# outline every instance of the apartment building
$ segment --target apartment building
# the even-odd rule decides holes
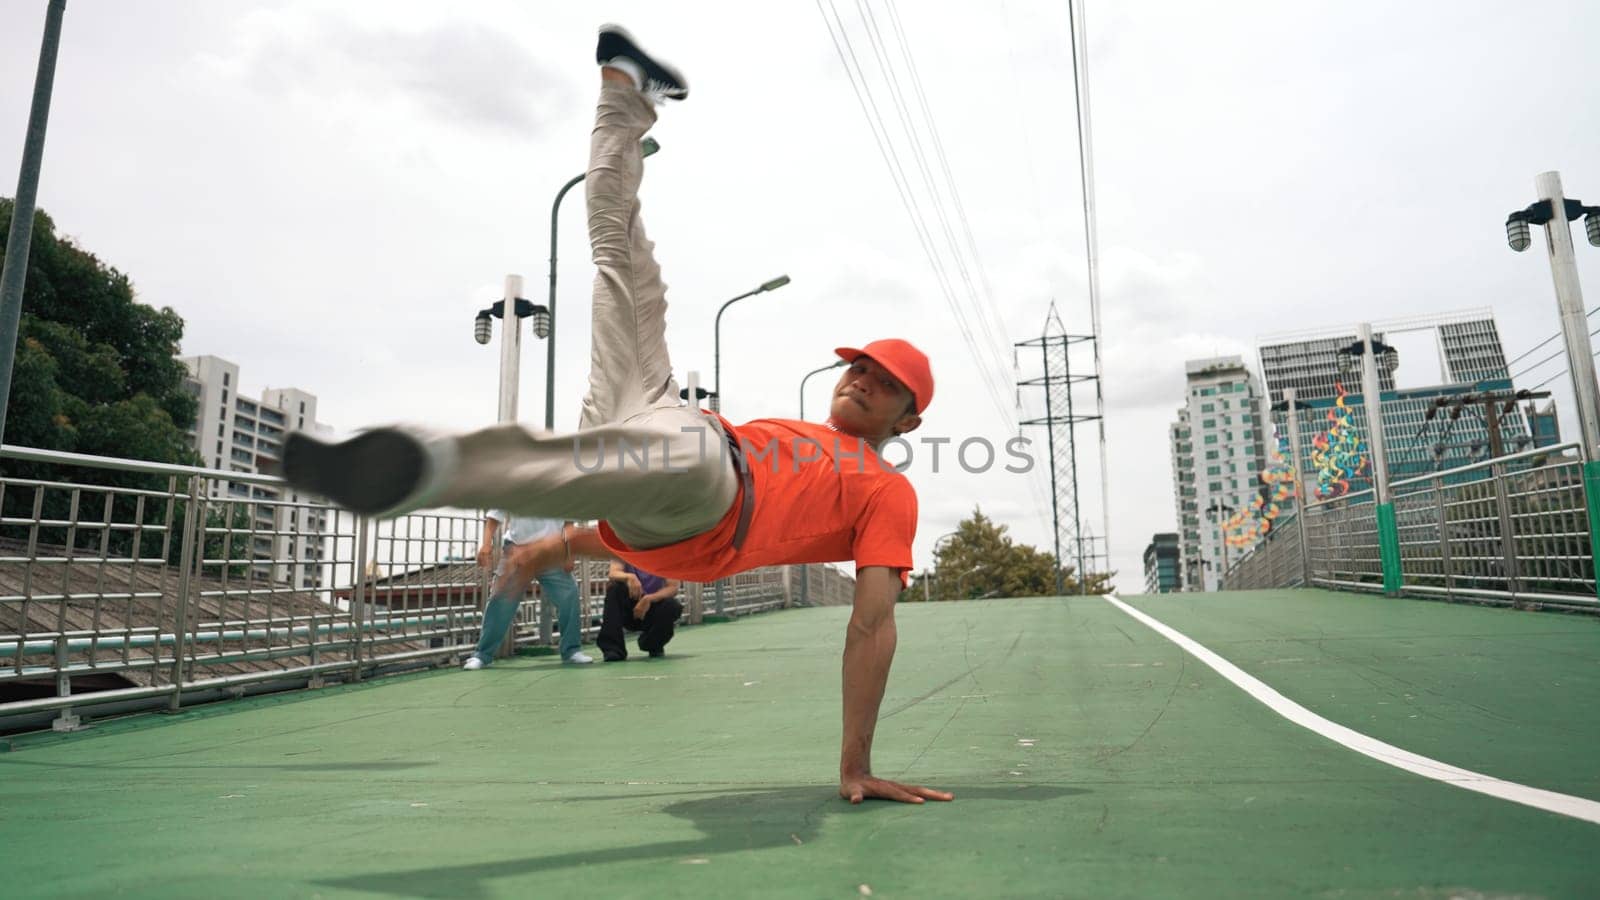
[[[238,365],[219,357],[206,355],[180,358],[189,371],[187,386],[198,402],[197,419],[189,435],[207,467],[226,472],[277,474],[286,433],[297,429],[327,434],[333,429],[317,420],[317,396],[296,388],[266,389],[253,399],[241,394]],[[328,528],[327,513],[290,489],[241,481],[217,480],[209,488],[212,500],[253,501],[245,508],[250,518],[252,569],[256,577],[302,589],[322,587]]]
[[[1187,361],[1185,368],[1186,399],[1169,431],[1173,464],[1175,504],[1178,515],[1181,579],[1189,590],[1215,590],[1228,555],[1220,526],[1236,511],[1247,508],[1255,497],[1265,460],[1265,430],[1264,395],[1259,383],[1239,355]]]

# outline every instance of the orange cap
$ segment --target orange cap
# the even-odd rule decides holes
[[[919,415],[926,409],[934,393],[934,383],[928,358],[925,354],[909,342],[899,339],[882,339],[871,342],[862,348],[841,347],[834,350],[837,355],[848,362],[853,362],[860,356],[870,357],[906,386],[913,396],[915,412]]]

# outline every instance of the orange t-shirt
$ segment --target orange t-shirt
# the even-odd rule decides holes
[[[743,546],[737,550],[732,546],[744,489],[723,518],[711,530],[659,549],[632,549],[603,521],[598,531],[605,545],[623,560],[648,571],[680,580],[707,582],[760,566],[853,560],[857,567],[882,566],[898,569],[903,587],[910,567],[918,513],[916,493],[907,478],[882,461],[867,442],[825,426],[794,420],[760,419],[735,427],[723,420],[724,428],[740,442],[751,472],[756,503]]]

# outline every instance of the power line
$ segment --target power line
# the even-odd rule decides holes
[[[1511,381],[1523,376],[1551,361],[1565,355],[1566,351],[1564,348],[1527,367],[1515,375],[1509,377]],[[1600,334],[1600,327],[1588,333],[1591,338]]]
[[[978,303],[979,320],[991,349],[997,351],[1001,348],[989,326],[991,316],[998,316],[998,306],[994,301],[992,287],[976,243],[973,232],[943,146],[942,137],[922,86],[920,75],[900,21],[895,0],[886,0],[886,5],[895,34],[905,60],[914,92],[922,112],[958,220],[961,224],[967,249],[977,270],[986,303]],[[996,319],[996,327],[1004,337],[1003,321]],[[1003,368],[1003,351],[999,356]]]
[[[1506,363],[1499,371],[1509,373],[1510,367],[1561,336],[1562,332],[1558,331]],[[1549,361],[1550,357],[1527,368],[1523,373],[1530,371]],[[1473,387],[1474,391],[1493,378],[1485,378],[1476,383]],[[1588,311],[1585,317],[1593,317],[1600,309],[1600,305]],[[1508,381],[1513,376],[1507,375]]]
[[[1004,402],[989,368],[984,364],[965,316],[956,299],[947,274],[932,243],[919,207],[911,193],[908,180],[889,139],[887,130],[844,25],[832,0],[827,0],[828,9],[824,9],[822,0],[816,0],[818,9],[880,152],[926,256],[948,305],[955,316],[960,331],[997,412],[1004,418],[1007,414]],[[833,10],[833,19],[829,19],[828,8]]]
[[[1068,0],[1069,26],[1075,103],[1078,123],[1077,131],[1091,321],[1100,471],[1103,524],[1102,538],[1105,542],[1108,572],[1111,549],[1109,507],[1109,478],[1106,454],[1106,437],[1101,344],[1102,340],[1097,252],[1097,225],[1095,212],[1092,145],[1090,130],[1086,20],[1082,0]]]
[[[926,152],[909,109],[909,105],[894,68],[889,61],[885,41],[870,5],[863,0],[857,0],[857,5],[868,40],[888,88],[889,99],[893,105],[939,226],[951,251],[951,256],[968,298],[976,309],[978,322],[983,334],[982,343],[993,357],[999,369],[1004,370],[1004,359],[990,327],[987,307],[994,305],[980,302],[975,285],[952,229],[950,219],[935,182]],[[922,105],[925,124],[939,156],[943,157],[942,147],[931,111],[923,98]],[[960,216],[964,221],[965,215],[959,204],[959,195],[954,188],[954,181],[946,164],[945,175]],[[915,69],[902,34],[901,45],[908,69],[914,76]],[[974,264],[982,266],[973,247]]]
[[[1535,391],[1568,374],[1570,370],[1567,366],[1563,368],[1538,385],[1531,389]],[[1592,356],[1597,359],[1600,359],[1600,351],[1596,351]]]

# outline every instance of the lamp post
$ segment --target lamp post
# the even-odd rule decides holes
[[[717,313],[714,325],[714,369],[713,390],[716,396],[713,400],[713,410],[720,413],[720,321],[725,310],[734,303],[752,296],[777,289],[789,283],[791,279],[786,275],[780,275],[747,292],[733,298],[722,304]]]
[[[1546,172],[1536,178],[1536,188],[1541,199],[1524,209],[1512,212],[1506,220],[1507,240],[1512,250],[1522,252],[1531,245],[1530,223],[1544,226],[1570,375],[1573,380],[1584,460],[1591,465],[1600,460],[1600,402],[1597,398],[1596,375],[1572,241],[1568,222],[1583,215],[1588,243],[1600,248],[1600,207],[1586,206],[1577,200],[1565,198],[1558,172]]]
[[[546,338],[551,334],[552,318],[549,309],[522,298],[523,279],[521,275],[506,275],[503,299],[479,311],[474,321],[474,338],[479,344],[488,345],[492,336],[492,318],[503,318],[497,421],[501,424],[515,422],[517,418],[521,339],[521,331],[517,321],[523,318],[532,318],[532,332],[539,338]],[[546,418],[550,415],[547,396]]]
[[[586,172],[573,177],[565,183],[555,196],[551,213],[548,305],[549,325],[549,343],[547,347],[545,429],[553,430],[555,358],[555,322],[557,275],[558,216],[561,203],[568,191],[586,178]],[[661,149],[659,144],[653,137],[645,137],[641,142],[641,157],[648,157]]]
[[[823,372],[843,366],[847,364],[846,360],[840,359],[828,365],[814,369],[807,373],[802,379],[800,384],[799,399],[799,419],[805,420],[804,409],[804,404],[806,384],[810,377]]]
[[[1214,523],[1221,524],[1221,516],[1230,515],[1235,512],[1235,508],[1218,500],[1214,500],[1206,510],[1207,515]],[[1221,581],[1221,577],[1225,575],[1228,569],[1228,560],[1227,537],[1224,533],[1220,536],[1222,556],[1222,575],[1219,575],[1219,588]]]
[[[0,438],[4,433],[28,263],[37,193],[66,0],[52,0],[47,8],[30,112],[22,149],[20,170],[3,265],[0,269]]]
[[[1600,397],[1572,241],[1568,222],[1583,214],[1587,239],[1591,245],[1600,247],[1600,208],[1565,198],[1558,171],[1541,173],[1535,181],[1540,200],[1523,210],[1511,212],[1506,223],[1508,243],[1518,253],[1530,246],[1529,224],[1543,224],[1567,357],[1568,371],[1573,384],[1581,437],[1581,455],[1590,534],[1591,558],[1600,559],[1600,431]]]
[[[1397,520],[1389,485],[1383,411],[1382,389],[1378,365],[1378,356],[1393,353],[1393,348],[1375,339],[1369,322],[1357,325],[1358,341],[1338,351],[1342,365],[1348,357],[1359,357],[1363,409],[1371,464],[1371,476],[1375,505],[1375,521],[1379,545],[1382,581],[1385,594],[1396,596],[1401,586],[1402,576]]]
[[[524,282],[522,275],[510,274],[505,277],[503,299],[479,311],[474,320],[474,340],[481,345],[487,345],[492,337],[492,318],[502,318],[497,423],[507,424],[517,422],[520,373],[521,336],[520,319],[532,318],[532,328],[536,337],[545,338],[550,334],[550,314],[548,309],[521,297]],[[540,641],[548,643],[551,636],[551,611],[548,603],[539,603]],[[497,656],[508,656],[515,650],[515,633],[507,632]],[[484,594],[487,599],[488,589],[485,585]]]

